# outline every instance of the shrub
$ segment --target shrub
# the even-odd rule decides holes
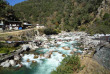
[[[44,31],[44,32],[46,35],[57,34],[61,31],[58,29],[46,28]]]
[[[69,56],[65,57],[61,63],[61,65],[57,67],[58,68],[50,73],[52,74],[70,74],[77,71],[81,68],[80,65],[80,61],[78,56],[72,55],[73,56]]]

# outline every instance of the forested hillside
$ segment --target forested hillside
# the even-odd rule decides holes
[[[13,8],[15,12],[17,17],[21,19],[23,21],[28,21],[33,23],[37,23],[46,25],[48,27],[60,29],[68,31],[74,30],[78,30],[85,31],[85,30],[91,33],[102,32],[106,28],[110,26],[109,12],[104,13],[103,12],[100,13],[99,14],[100,20],[98,17],[97,19],[98,11],[98,10],[101,5],[103,0],[28,0],[21,3],[17,4],[13,7]],[[99,27],[98,27],[97,27],[97,23],[98,25],[98,26],[102,25],[101,29],[102,27],[106,27],[102,30],[101,31]],[[103,14],[100,18],[100,15],[101,13],[103,13]],[[94,29],[91,30],[91,27],[94,28]],[[108,5],[110,4],[106,4],[107,3],[109,2],[107,2],[105,4]],[[98,31],[94,31],[95,28],[95,30],[98,29],[96,30]],[[107,32],[108,34],[108,29]]]
[[[8,2],[4,0],[0,0],[0,20],[18,20],[18,19],[15,15],[15,13],[13,9],[12,10],[12,6],[10,6]]]

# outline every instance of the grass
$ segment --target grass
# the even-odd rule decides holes
[[[83,59],[80,59],[81,65],[82,66],[86,66],[84,68],[77,73],[73,73],[76,74],[110,74],[110,71],[109,71],[99,64],[94,60],[92,58],[88,57],[83,57]]]
[[[72,55],[73,56],[69,56],[65,57],[61,63],[61,65],[57,67],[58,68],[50,73],[52,74],[72,74],[72,73],[80,70],[81,69],[80,60],[78,56]]]
[[[9,54],[11,51],[16,50],[20,47],[18,46],[16,47],[14,43],[12,44],[4,43],[0,42],[0,53],[5,53]]]

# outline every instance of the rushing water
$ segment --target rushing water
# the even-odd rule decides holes
[[[20,62],[25,66],[21,67],[23,68],[17,69],[17,67],[11,69],[5,68],[6,69],[1,69],[2,71],[1,70],[0,74],[50,74],[51,72],[52,71],[56,69],[56,67],[57,67],[59,66],[61,61],[62,61],[64,57],[61,55],[64,54],[67,56],[67,55],[71,55],[70,52],[75,48],[74,44],[77,42],[73,41],[70,41],[68,42],[60,42],[56,43],[60,45],[58,47],[54,46],[49,48],[44,48],[38,49],[34,52],[40,54],[45,54],[51,51],[52,51],[51,57],[50,58],[46,58],[43,56],[38,55],[38,58],[34,59],[34,54],[26,54],[22,57],[22,61]],[[70,50],[65,50],[61,47],[65,47],[65,46],[70,48]],[[33,60],[37,62],[36,63],[32,63]],[[27,60],[28,58],[30,62],[27,62]]]

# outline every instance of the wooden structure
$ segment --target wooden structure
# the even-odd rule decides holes
[[[4,23],[5,27],[5,30],[19,30],[19,26],[20,28],[22,23],[21,21],[5,21],[5,25]]]

